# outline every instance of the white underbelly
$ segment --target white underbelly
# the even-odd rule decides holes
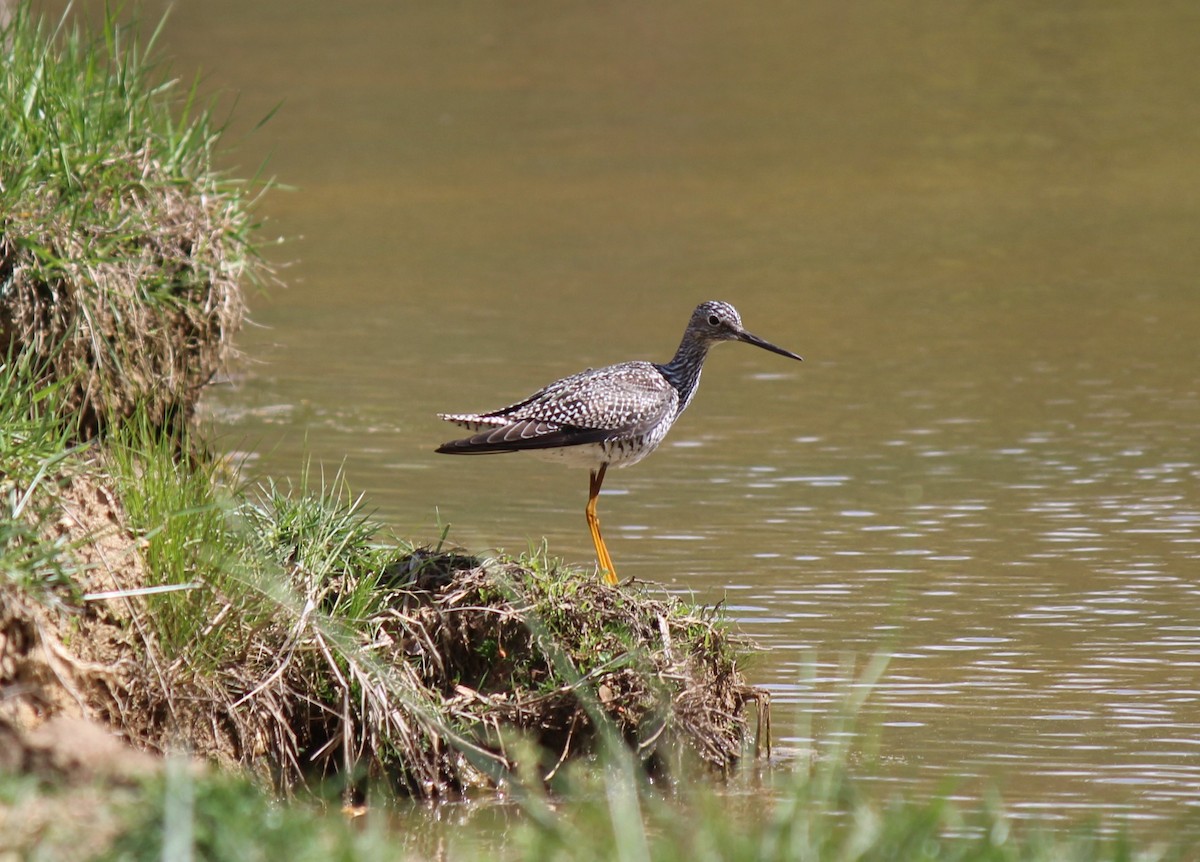
[[[558,462],[567,466],[586,468],[596,470],[603,464],[607,464],[611,467],[622,467],[636,463],[654,451],[662,438],[652,440],[648,438],[637,443],[633,441],[624,440],[595,444],[589,444],[549,449],[535,449],[527,450],[530,454],[541,460]]]

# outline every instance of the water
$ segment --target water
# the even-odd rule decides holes
[[[553,553],[590,565],[584,474],[520,458],[448,459],[431,451],[456,432],[434,413],[499,407],[568,372],[630,358],[669,359],[693,304],[709,298],[733,301],[751,331],[806,356],[803,366],[738,344],[716,348],[694,405],[652,459],[609,476],[599,512],[619,571],[713,601],[724,599],[743,630],[770,650],[753,665],[754,680],[772,688],[781,743],[801,750],[800,710],[830,710],[845,654],[896,653],[870,716],[882,724],[883,781],[923,794],[953,775],[964,794],[998,781],[1014,813],[1069,818],[1099,809],[1162,822],[1200,806],[1200,334],[1200,159],[1200,60],[1192,2],[806,3],[433,4],[361,2],[335,12],[327,4],[217,1],[176,6],[164,41],[179,70],[205,69],[207,87],[241,92],[230,165],[249,172],[269,153],[271,172],[298,190],[271,194],[262,207],[288,287],[252,301],[257,323],[240,341],[252,361],[208,403],[225,447],[254,452],[253,469],[296,477],[306,456],[346,474],[400,535],[431,541],[443,522],[466,548],[521,550],[546,538]],[[276,118],[244,141],[239,134],[282,99]],[[800,684],[815,661],[817,686]]]

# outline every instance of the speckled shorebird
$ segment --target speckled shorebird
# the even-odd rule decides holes
[[[693,312],[674,358],[666,364],[632,361],[584,371],[556,381],[516,404],[486,413],[439,414],[442,419],[480,433],[445,443],[435,451],[446,454],[486,454],[527,450],[547,459],[590,469],[590,490],[585,513],[601,572],[609,584],[618,583],[615,568],[602,537],[595,506],[608,466],[621,467],[636,463],[654,451],[695,395],[707,353],[719,341],[742,341],[799,361],[801,357],[747,332],[732,304],[715,301],[701,303]]]

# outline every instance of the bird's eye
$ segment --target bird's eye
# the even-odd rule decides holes
[[[720,322],[718,316],[714,314],[710,314],[708,318],[708,323],[712,326],[718,326]]]

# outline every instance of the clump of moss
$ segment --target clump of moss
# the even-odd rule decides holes
[[[242,321],[244,305],[239,280],[265,271],[253,247],[246,188],[220,178],[212,159],[222,132],[207,110],[195,105],[195,90],[180,93],[165,68],[152,60],[153,38],[144,50],[133,37],[134,24],[122,25],[108,13],[98,36],[62,24],[53,29],[20,1],[0,33],[0,227],[0,353],[30,353],[39,359],[47,381],[71,381],[59,404],[63,416],[76,418],[84,435],[103,429],[141,404],[156,423],[190,415],[200,391],[232,353],[231,338]]]

